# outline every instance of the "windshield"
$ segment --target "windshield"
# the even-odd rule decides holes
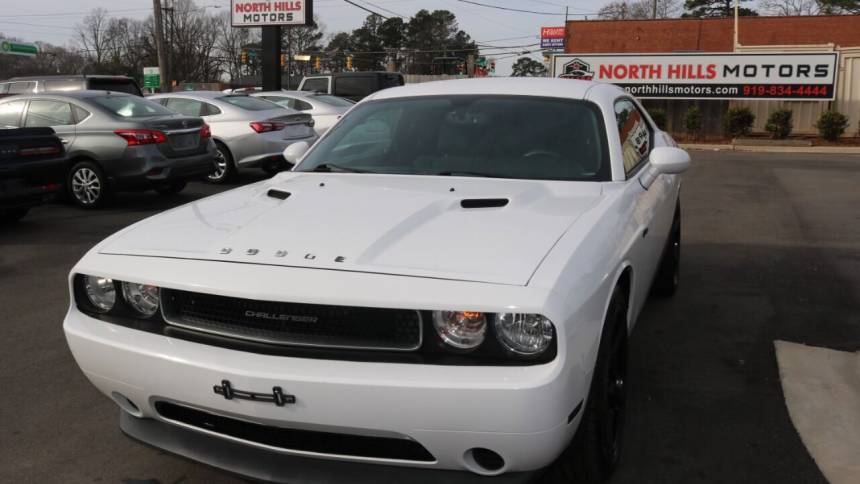
[[[589,102],[526,96],[487,96],[466,95],[405,98],[375,101],[355,106],[309,153],[295,171],[334,171],[364,173],[483,176],[524,179],[585,180],[605,181],[610,179],[610,167],[603,123],[598,108]]]
[[[170,115],[176,114],[159,104],[146,99],[134,96],[123,95],[119,96],[110,95],[108,96],[92,98],[92,101],[101,106],[111,113],[118,116],[127,118],[134,117],[146,117]]]
[[[313,96],[313,99],[321,102],[328,105],[338,107],[350,107],[355,104],[353,101],[342,98],[336,96],[328,95],[322,94],[324,95],[317,95]]]
[[[225,96],[217,98],[220,101],[222,101],[243,109],[253,111],[259,111],[275,109],[283,106],[281,106],[267,100],[243,95],[238,95],[236,96]]]

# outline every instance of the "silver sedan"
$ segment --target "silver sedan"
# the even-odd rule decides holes
[[[320,136],[336,123],[339,118],[355,104],[353,101],[328,94],[303,91],[266,91],[252,93],[251,96],[262,98],[288,108],[310,114],[314,119],[316,133]]]
[[[155,95],[148,98],[178,113],[202,117],[210,127],[217,151],[215,169],[207,178],[214,183],[221,183],[227,180],[238,170],[243,168],[258,167],[269,173],[274,173],[289,166],[282,156],[283,150],[292,143],[302,141],[312,144],[318,138],[313,128],[315,122],[310,115],[280,106],[271,102],[242,94],[227,94],[217,91],[190,91]]]

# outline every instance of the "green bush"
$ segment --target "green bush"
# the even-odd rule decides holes
[[[723,129],[726,136],[730,138],[735,138],[741,136],[748,135],[751,131],[755,120],[755,116],[749,108],[742,107],[729,109],[726,113],[723,119]]]
[[[765,127],[766,131],[770,132],[773,139],[784,139],[788,137],[792,131],[793,127],[792,111],[787,109],[778,109],[770,114]]]
[[[665,110],[660,108],[649,109],[648,112],[651,118],[660,130],[665,130],[667,121],[667,114]]]
[[[848,126],[848,117],[836,111],[826,111],[821,114],[816,124],[820,136],[825,139],[831,141],[836,141],[846,130]]]
[[[688,108],[684,116],[684,124],[686,132],[692,138],[696,139],[701,131],[702,127],[702,121],[703,119],[702,114],[698,106],[693,105]]]

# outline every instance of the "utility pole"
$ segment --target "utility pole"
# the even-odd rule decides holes
[[[161,87],[160,85],[161,92],[169,92],[169,84],[168,65],[164,41],[161,0],[153,0],[155,32],[155,36]]]

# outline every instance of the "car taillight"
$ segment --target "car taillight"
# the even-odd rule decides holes
[[[211,131],[209,125],[204,123],[200,131],[200,134],[201,138],[210,138],[211,136]]]
[[[18,155],[23,156],[32,156],[49,155],[60,154],[60,148],[55,146],[50,146],[48,147],[41,147],[23,148],[18,151]]]
[[[128,146],[132,146],[163,143],[167,141],[167,137],[163,132],[155,130],[139,129],[130,129],[126,130],[116,130],[113,132],[127,141]]]
[[[260,133],[274,131],[282,130],[287,124],[280,122],[263,121],[261,122],[251,122],[250,126],[255,132]]]

